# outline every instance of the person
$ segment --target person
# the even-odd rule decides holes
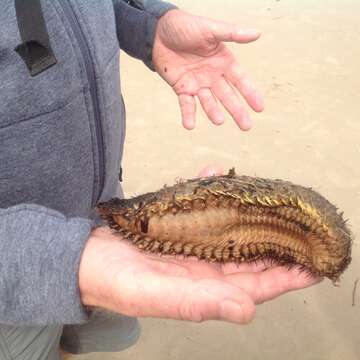
[[[215,319],[245,324],[253,319],[256,305],[292,290],[307,287],[319,281],[298,271],[258,264],[228,265],[211,264],[190,259],[160,257],[140,252],[99,223],[94,209],[97,203],[122,194],[118,180],[125,132],[125,113],[119,81],[119,48],[143,62],[162,77],[173,89],[179,100],[183,126],[187,129],[194,129],[197,98],[209,119],[217,126],[225,120],[220,104],[229,112],[241,130],[248,130],[251,126],[250,116],[239,98],[243,97],[252,110],[263,111],[263,100],[225,44],[231,42],[242,44],[257,40],[260,35],[258,31],[189,14],[168,3],[156,0],[52,1],[21,1],[3,0],[0,15],[0,102],[1,106],[0,129],[0,355],[1,359],[59,359],[59,345],[73,353],[120,350],[135,342],[140,332],[136,317],[159,317],[195,321]],[[218,169],[207,169],[200,176],[216,173]],[[100,307],[111,312],[92,311]],[[25,2],[28,7],[21,13]]]

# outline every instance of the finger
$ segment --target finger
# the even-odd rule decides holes
[[[259,94],[250,80],[245,74],[242,70],[239,65],[233,65],[226,74],[226,78],[241,94],[252,109],[257,112],[260,112],[264,110],[264,104],[262,96]]]
[[[233,118],[239,127],[243,130],[249,130],[251,127],[251,121],[249,115],[246,110],[242,105],[234,90],[228,82],[223,78],[222,78],[214,84],[212,88],[214,94],[220,101]]]
[[[321,281],[323,279],[311,275],[305,272],[301,272],[297,267],[289,270],[283,267],[277,267],[263,272],[248,274],[231,274],[226,276],[227,280],[228,281],[242,288],[245,292],[249,294],[253,301],[257,304],[270,300],[290,291],[305,288],[313,285]]]
[[[216,100],[216,99],[212,93],[209,88],[203,88],[197,94],[201,105],[210,120],[216,125],[220,125],[224,123],[224,116]]]
[[[215,38],[219,41],[245,43],[253,42],[259,38],[261,34],[258,30],[254,29],[246,29],[234,24],[224,22],[205,18],[202,18],[203,24],[209,28]]]
[[[195,127],[195,123],[196,103],[195,99],[193,96],[184,94],[180,94],[178,97],[182,116],[182,121],[184,128],[188,129],[189,130],[193,129]]]
[[[198,175],[198,177],[206,177],[223,175],[224,174],[224,170],[222,167],[215,165],[209,165],[201,170]]]

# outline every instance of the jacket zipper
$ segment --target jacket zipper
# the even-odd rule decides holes
[[[93,194],[92,205],[95,206],[99,199],[104,185],[105,164],[104,155],[103,132],[101,120],[100,108],[98,98],[98,93],[95,74],[95,68],[88,43],[87,42],[76,15],[71,5],[69,0],[60,0],[59,3],[68,19],[77,41],[82,55],[86,71],[92,103],[93,105],[96,134],[96,138],[98,146],[99,164],[99,187],[97,196],[94,188]]]

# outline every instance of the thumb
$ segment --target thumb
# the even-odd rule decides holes
[[[209,177],[213,176],[222,175],[224,174],[224,170],[222,167],[215,165],[209,165],[205,167],[198,173],[198,177]]]
[[[242,28],[238,25],[210,19],[203,19],[204,23],[212,33],[215,38],[219,41],[243,43],[247,43],[255,41],[259,38],[261,34],[258,30],[254,29],[248,29]]]
[[[251,298],[238,286],[216,279],[193,279],[185,277],[175,277],[161,276],[151,281],[143,281],[141,295],[137,294],[129,297],[130,303],[132,303],[132,312],[120,311],[127,315],[149,317],[158,317],[199,322],[207,320],[221,320],[241,324],[249,323],[253,318],[255,314],[255,305]]]

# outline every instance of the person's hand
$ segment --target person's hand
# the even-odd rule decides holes
[[[250,322],[255,314],[255,305],[272,299],[291,290],[300,289],[317,283],[319,279],[311,277],[294,268],[290,270],[280,267],[266,268],[265,264],[244,264],[240,265],[208,263],[192,258],[187,258],[164,256],[162,257],[141,252],[132,245],[115,235],[108,228],[100,228],[93,231],[83,253],[79,275],[79,284],[83,304],[103,308],[130,316],[141,317],[156,317],[196,321],[215,319],[244,324]]]
[[[227,264],[209,263],[192,258],[159,256],[142,252],[107,228],[98,228],[92,232],[83,252],[79,272],[79,284],[82,301],[84,305],[100,307],[130,316],[143,317],[157,317],[196,321],[215,319],[244,324],[252,320],[255,313],[255,305],[272,299],[291,290],[300,289],[317,283],[321,280],[310,276],[295,268],[288,270],[282,267],[268,267],[264,264]],[[199,176],[217,175],[221,172],[210,167],[205,169]]]
[[[160,18],[157,26],[154,43],[152,59],[156,70],[159,74],[173,89],[178,96],[182,116],[183,126],[188,129],[193,129],[195,125],[196,97],[200,100],[201,105],[208,117],[213,123],[218,125],[223,123],[224,117],[219,105],[218,100],[231,115],[242,130],[248,130],[251,126],[251,121],[248,113],[241,101],[239,92],[252,109],[258,112],[263,111],[263,100],[254,87],[224,42],[248,43],[257,40],[261,34],[257,31],[252,29],[244,29],[238,26],[191,15],[179,10],[171,10]]]

